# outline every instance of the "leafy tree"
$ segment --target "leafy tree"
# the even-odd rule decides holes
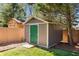
[[[24,19],[25,17],[24,4],[12,3],[11,4],[7,3],[8,4],[3,4],[3,9],[2,7],[1,15],[5,21],[4,23],[7,23],[9,19],[10,21],[10,18],[16,18],[20,20]]]
[[[51,20],[56,20],[56,17],[58,14],[61,14],[61,17],[63,17],[64,16],[65,18],[64,18],[66,22],[67,30],[68,30],[68,40],[70,45],[73,45],[73,38],[72,38],[72,24],[73,24],[73,20],[74,20],[74,13],[73,12],[74,12],[74,7],[73,4],[61,4],[60,2],[59,4],[55,4],[55,3],[54,4],[50,4],[48,3],[48,4],[37,4],[38,5],[38,8],[37,8],[39,12],[41,12],[47,18]],[[61,21],[63,21],[63,19],[62,20],[60,19]],[[55,15],[57,15],[55,16]],[[59,17],[58,18],[59,19]]]

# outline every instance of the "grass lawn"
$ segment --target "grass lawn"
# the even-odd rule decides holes
[[[51,51],[45,50],[47,49],[43,49],[36,47],[30,48],[28,49],[23,47],[19,47],[17,48],[12,49],[2,52],[0,52],[0,56],[79,56],[79,52],[75,52],[62,50],[56,49],[51,49]]]

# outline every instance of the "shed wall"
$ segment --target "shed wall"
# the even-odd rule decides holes
[[[59,43],[62,39],[62,31],[58,29],[55,28],[56,24],[55,27],[53,24],[49,24],[49,47],[54,46],[54,45]]]
[[[41,46],[45,46],[46,48],[47,44],[47,24],[39,24],[39,43]]]
[[[54,39],[53,41],[54,37],[54,30],[53,25],[49,24],[49,46],[53,45]]]
[[[29,28],[30,30],[29,25],[26,25],[25,30],[25,34],[26,42],[30,43],[29,40],[30,42],[29,33]]]

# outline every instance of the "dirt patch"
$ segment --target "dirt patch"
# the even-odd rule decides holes
[[[19,44],[12,44],[4,46],[0,46],[0,52],[1,52],[11,49],[21,46],[21,43],[17,43]]]

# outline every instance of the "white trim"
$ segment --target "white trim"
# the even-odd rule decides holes
[[[46,24],[44,23],[29,23],[25,25],[35,25],[42,24]]]
[[[29,23],[25,25],[35,25],[42,24],[46,24],[44,23]]]
[[[38,40],[37,44],[39,44],[39,23],[38,26]]]
[[[49,48],[48,43],[49,45],[49,24],[47,22],[47,48]]]
[[[26,21],[25,20],[24,25],[26,23],[33,18],[35,18],[46,23],[48,23],[48,21],[46,21],[38,17],[34,16],[29,16],[31,17],[28,17]]]
[[[29,26],[29,44],[30,42],[30,24]]]

